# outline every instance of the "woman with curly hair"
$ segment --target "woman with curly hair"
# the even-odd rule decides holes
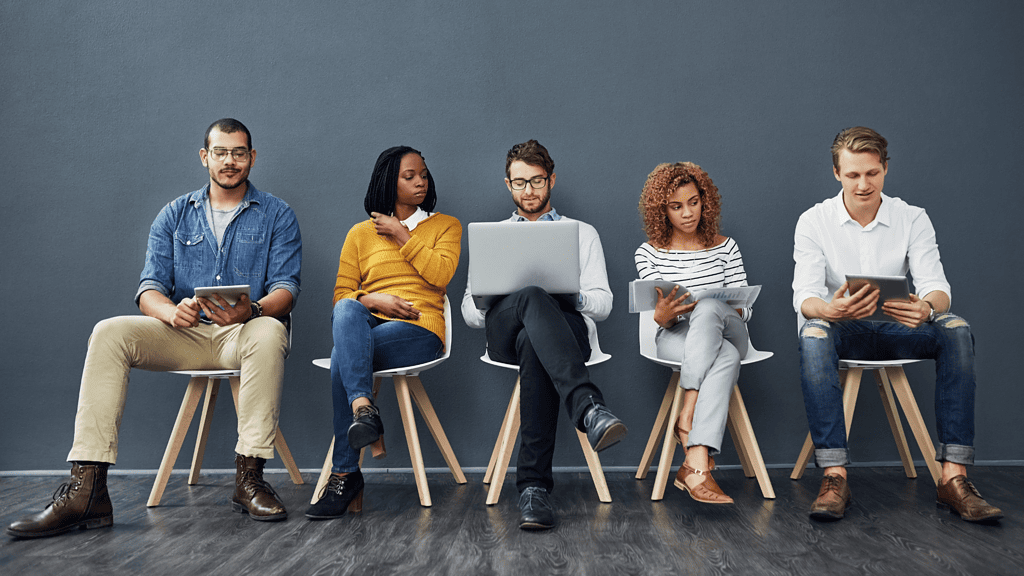
[[[331,373],[335,438],[332,473],[319,501],[305,512],[309,519],[338,518],[348,509],[360,511],[364,484],[359,467],[359,450],[377,440],[385,431],[372,395],[373,371],[430,362],[443,354],[445,335],[444,301],[447,285],[456,271],[460,253],[462,226],[455,217],[433,212],[437,197],[433,180],[419,151],[405,146],[386,149],[377,159],[364,200],[364,208],[370,218],[352,226],[342,247],[333,299]]]
[[[677,473],[674,484],[698,502],[716,504],[731,504],[734,499],[724,494],[709,472],[714,468],[713,455],[719,453],[725,429],[730,395],[738,378],[740,361],[747,352],[748,338],[745,323],[751,316],[751,309],[732,309],[724,301],[709,299],[686,303],[690,292],[680,295],[676,286],[667,295],[657,288],[658,299],[653,318],[659,327],[656,338],[658,358],[679,359],[681,365],[679,385],[684,388],[683,405],[677,421],[675,434],[686,451],[685,461]],[[648,176],[640,198],[639,209],[648,240],[635,251],[635,261],[640,279],[657,279],[684,285],[690,290],[747,285],[741,254],[735,241],[719,234],[720,196],[710,177],[695,163],[660,164]]]

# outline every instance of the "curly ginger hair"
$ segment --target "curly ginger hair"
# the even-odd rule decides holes
[[[691,162],[680,162],[672,164],[666,163],[659,164],[648,176],[640,196],[639,209],[644,230],[650,244],[657,248],[664,249],[670,244],[673,229],[666,213],[667,198],[680,187],[692,182],[697,189],[702,205],[701,218],[696,231],[696,235],[703,246],[710,247],[714,245],[719,233],[721,210],[720,196],[709,175],[699,166]]]

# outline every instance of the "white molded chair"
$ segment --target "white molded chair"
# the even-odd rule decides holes
[[[427,507],[432,506],[412,405],[414,401],[457,483],[464,485],[467,481],[440,423],[419,377],[420,373],[441,363],[450,357],[452,328],[450,303],[445,295],[444,304],[445,328],[445,350],[442,357],[426,363],[374,372],[373,394],[376,399],[383,378],[390,377],[394,384],[421,505]],[[333,436],[311,503],[316,503],[331,474],[334,440]],[[373,456],[378,459],[387,455],[382,437],[370,446]],[[330,370],[330,358],[315,359],[312,364]],[[360,452],[360,465],[364,454]]]
[[[190,380],[150,494],[147,506],[152,507],[158,506],[200,400],[205,391],[205,399],[199,426],[193,458],[188,479],[188,485],[194,485],[198,482],[209,432],[209,426],[218,395],[221,380],[228,380],[237,412],[240,370],[213,369],[211,370],[175,370],[170,373],[188,375]],[[304,484],[303,480],[282,433],[278,426],[274,444],[294,484]],[[291,348],[291,324],[289,319],[288,326],[289,352]]]
[[[926,465],[937,486],[941,476],[941,465],[934,458],[935,448],[907,379],[903,366],[922,361],[917,359],[902,359],[882,361],[847,360],[841,359],[839,364],[840,378],[843,388],[843,401],[846,431],[849,436],[863,371],[868,370],[874,373],[882,403],[907,477],[916,478],[917,474],[893,396],[897,397],[921,451]],[[814,447],[809,432],[790,477],[794,480],[800,480],[813,455]]]
[[[498,501],[510,460],[520,428],[520,382],[518,377],[500,429],[498,438],[492,452],[483,482],[490,485],[486,499],[486,505],[495,505]],[[579,440],[600,500],[606,504],[612,501],[598,455],[590,445],[585,433],[575,430]],[[600,347],[595,324],[591,319],[585,317],[591,349],[591,354],[585,365],[592,366],[607,361],[612,356],[603,352]],[[491,360],[486,350],[480,360],[492,365],[518,371],[520,366]]]
[[[635,477],[639,480],[645,478],[656,453],[658,443],[664,438],[651,500],[663,500],[671,469],[675,448],[678,442],[674,433],[665,434],[667,430],[674,430],[682,404],[683,390],[678,384],[680,373],[679,361],[658,358],[655,338],[657,329],[652,310],[640,313],[639,324],[639,342],[641,355],[657,364],[671,368],[673,372],[666,389],[653,427]],[[729,404],[727,425],[737,451],[746,478],[756,477],[765,499],[775,499],[775,494],[750,421],[748,413],[737,385],[733,389]],[[757,351],[749,341],[747,355],[741,361],[741,365],[763,361],[773,356],[773,352]]]

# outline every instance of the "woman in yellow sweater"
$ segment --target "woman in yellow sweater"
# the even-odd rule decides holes
[[[428,362],[443,355],[445,322],[443,314],[446,286],[456,271],[460,252],[462,228],[457,218],[432,212],[436,202],[435,184],[419,151],[402,145],[387,149],[378,157],[363,205],[370,218],[353,226],[347,234],[341,253],[335,289],[332,321],[333,345],[331,364],[335,441],[332,474],[323,497],[305,513],[311,519],[339,518],[355,500],[354,510],[360,508],[364,482],[358,467],[359,450],[377,440],[384,431],[380,416],[372,401],[373,371]]]

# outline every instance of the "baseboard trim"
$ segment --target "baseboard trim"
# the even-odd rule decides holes
[[[69,473],[67,469],[59,470],[22,470],[0,471],[0,477],[47,476],[65,476]],[[157,469],[119,469],[115,467],[108,470],[108,475],[117,476],[155,476]],[[405,474],[412,473],[412,467],[391,468],[387,467],[369,467],[362,470],[363,474]],[[974,466],[1024,466],[1024,460],[987,460],[975,462]],[[877,462],[853,463],[848,467],[856,468],[879,467],[902,467],[901,461],[881,461]],[[568,473],[589,473],[589,469],[583,465],[578,467],[555,467],[553,472]],[[636,467],[631,466],[608,466],[602,468],[606,473],[621,472],[635,473]],[[235,469],[204,469],[204,474],[235,474]],[[425,471],[429,474],[448,473],[448,467],[428,467]],[[485,467],[464,467],[463,472],[473,474],[487,472]],[[791,469],[793,464],[767,464],[768,469]],[[287,474],[285,468],[267,468],[264,473],[273,474]],[[319,475],[321,468],[306,468],[299,471],[306,474]],[[718,470],[730,470],[741,469],[740,465],[719,465]],[[174,469],[171,475],[183,475],[188,473],[188,469]],[[915,461],[915,466],[924,467],[924,461]],[[516,467],[509,467],[508,472],[516,472]],[[656,470],[652,466],[651,473]],[[813,464],[808,468],[814,468]]]

